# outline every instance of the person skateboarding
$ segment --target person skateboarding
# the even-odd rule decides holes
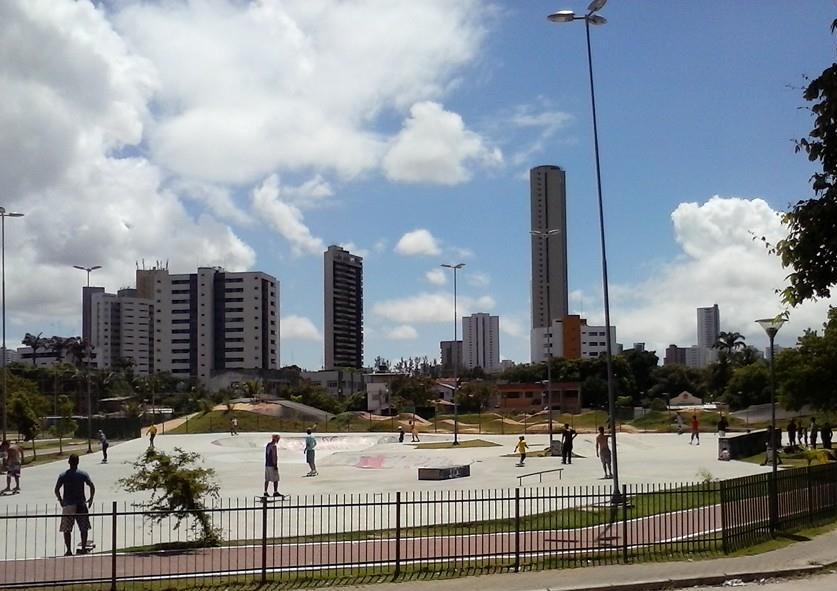
[[[108,453],[109,443],[105,435],[102,430],[98,430],[97,436],[101,444],[101,449],[103,458],[101,463],[108,463]]]
[[[278,492],[279,475],[278,464],[278,451],[277,444],[281,437],[277,434],[273,434],[265,449],[265,466],[264,489],[264,497],[268,497],[268,485],[272,482],[273,490],[273,497],[285,497]]]
[[[147,429],[147,434],[149,438],[149,447],[154,450],[154,442],[157,432],[157,428],[155,424],[153,424]]]
[[[577,435],[577,432],[571,428],[569,424],[565,424],[562,433],[562,464],[572,464],[572,459],[573,441]]]
[[[305,451],[306,461],[310,467],[309,473],[305,476],[310,477],[317,476],[317,471],[315,461],[315,450],[317,443],[316,439],[312,434],[312,430],[308,428],[306,432],[307,434],[305,440]]]
[[[598,428],[599,435],[597,435],[595,443],[596,451],[596,455],[600,458],[605,474],[604,478],[606,479],[613,478],[612,471],[612,460],[611,451],[609,448],[609,437],[605,434],[603,425]]]
[[[59,476],[54,491],[55,495],[62,508],[62,517],[59,529],[63,534],[66,549],[65,556],[72,556],[71,537],[74,524],[77,524],[80,532],[81,541],[77,554],[86,554],[90,548],[88,544],[88,534],[91,527],[87,509],[92,506],[95,493],[95,486],[87,473],[78,469],[79,457],[75,454],[71,454],[68,459],[69,469]],[[86,500],[85,485],[90,488],[90,497]]]
[[[418,434],[417,427],[414,420],[410,422],[411,430],[411,442],[420,442],[420,440]]]
[[[519,462],[515,465],[522,468],[525,464],[525,461],[528,449],[528,445],[523,435],[521,435],[517,443],[514,451],[519,454]]]
[[[230,422],[230,430],[231,436],[237,436],[239,433],[239,428],[238,419],[235,417],[233,417]]]
[[[690,445],[695,444],[699,446],[700,444],[700,433],[699,429],[700,427],[698,419],[696,413],[691,416],[691,430]]]
[[[398,442],[403,444],[404,440],[405,434],[404,430],[402,426],[398,426]]]

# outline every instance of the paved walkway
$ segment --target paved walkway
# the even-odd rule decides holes
[[[798,542],[784,548],[758,555],[698,561],[658,562],[492,575],[454,579],[381,584],[370,586],[353,586],[332,588],[332,591],[344,591],[364,589],[379,591],[460,591],[464,589],[478,589],[482,591],[548,591],[637,590],[650,591],[655,589],[692,587],[696,585],[717,584],[730,579],[755,580],[773,577],[790,576],[817,571],[820,565],[829,565],[837,562],[837,529],[809,541]]]

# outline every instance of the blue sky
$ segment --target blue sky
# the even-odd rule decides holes
[[[459,289],[463,308],[501,315],[501,354],[516,361],[528,361],[529,294],[528,167],[555,163],[567,170],[571,306],[595,322],[601,320],[601,282],[589,95],[583,24],[553,25],[545,16],[556,9],[583,10],[587,2],[389,2],[384,10],[372,2],[289,1],[90,4],[20,0],[0,9],[0,31],[17,23],[17,36],[6,36],[10,54],[21,67],[0,63],[12,99],[0,112],[8,130],[0,152],[15,156],[0,171],[14,206],[28,215],[9,239],[10,337],[28,332],[78,332],[78,277],[68,265],[103,264],[100,280],[111,290],[130,283],[134,260],[169,259],[175,272],[189,272],[197,263],[263,270],[281,280],[282,362],[318,368],[322,359],[322,245],[352,244],[365,255],[366,356],[438,355],[438,340],[452,338],[451,286],[428,274],[443,262],[466,262]],[[619,342],[645,341],[657,350],[669,343],[694,344],[695,306],[720,304],[723,329],[741,331],[755,345],[763,344],[752,319],[776,313],[783,272],[751,235],[782,236],[776,213],[807,194],[811,167],[791,144],[811,127],[800,97],[805,75],[815,75],[833,61],[832,3],[726,2],[611,2],[602,10],[609,24],[592,30],[614,322]],[[825,301],[794,310],[780,343],[823,321]],[[56,46],[56,64],[39,60],[40,36]],[[38,160],[13,145],[47,146]],[[410,245],[395,248],[405,234],[418,230]]]

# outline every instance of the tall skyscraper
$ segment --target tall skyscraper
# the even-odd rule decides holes
[[[530,169],[531,245],[532,281],[531,288],[533,338],[531,355],[533,361],[544,358],[547,344],[541,341],[554,320],[563,318],[569,314],[568,291],[567,234],[565,173],[559,166],[547,165]]]
[[[487,373],[495,373],[500,371],[499,326],[499,317],[490,315],[486,313],[476,313],[468,317],[462,317],[462,331],[463,337],[462,344],[463,366],[469,370],[479,366]]]
[[[363,368],[363,259],[336,245],[330,245],[324,255],[324,283],[325,369],[332,369],[340,367]]]
[[[699,349],[711,349],[716,343],[720,334],[720,318],[718,305],[715,304],[711,307],[703,307],[697,308],[697,345]]]

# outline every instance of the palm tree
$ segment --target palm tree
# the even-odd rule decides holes
[[[737,332],[724,332],[722,331],[713,347],[718,349],[722,352],[732,355],[736,351],[745,347],[745,337]]]
[[[48,339],[42,337],[43,333],[39,332],[36,336],[30,333],[26,333],[22,341],[23,345],[32,348],[32,361],[33,367],[38,366],[36,362],[38,350],[44,349],[48,343]]]

